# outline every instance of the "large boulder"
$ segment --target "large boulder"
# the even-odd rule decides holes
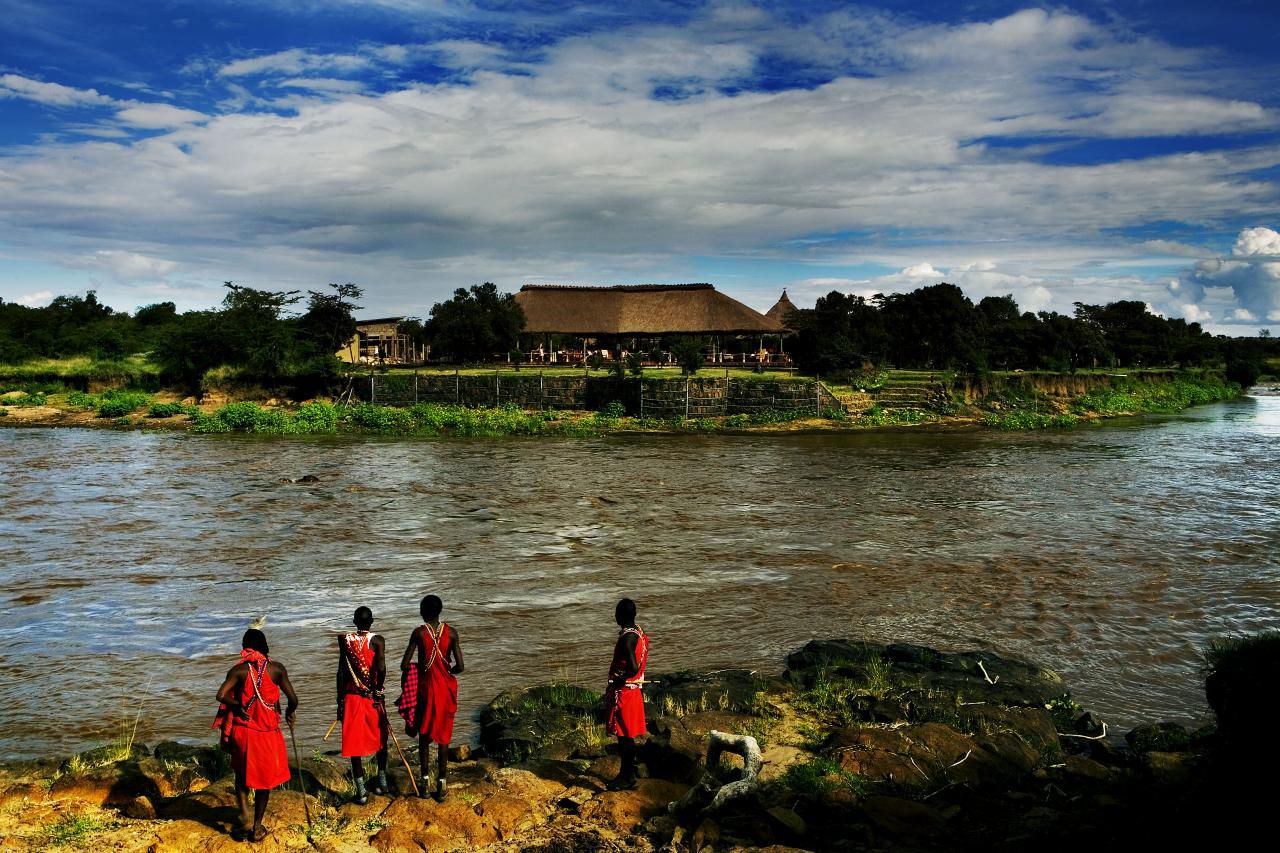
[[[480,718],[480,741],[486,755],[508,764],[515,764],[531,758],[569,758],[578,750],[601,746],[607,740],[602,723],[602,694],[574,685],[555,683],[536,687],[504,691],[482,710]]]
[[[920,695],[944,695],[954,703],[957,698],[1007,706],[1042,706],[1066,692],[1061,677],[1053,671],[1019,659],[985,651],[945,652],[910,644],[878,644],[847,640],[815,640],[788,656],[786,677],[801,687],[812,687],[819,679],[835,677],[864,682],[887,681],[893,685],[910,686]]]

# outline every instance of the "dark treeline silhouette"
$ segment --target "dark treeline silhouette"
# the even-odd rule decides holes
[[[787,325],[796,331],[787,346],[798,367],[808,373],[832,374],[871,365],[978,372],[993,370],[1039,369],[1063,372],[1102,367],[1225,366],[1231,379],[1251,385],[1262,371],[1265,357],[1275,349],[1269,336],[1233,338],[1211,336],[1196,323],[1153,315],[1141,301],[1119,301],[1100,306],[1076,303],[1073,316],[1050,312],[1022,312],[1011,295],[986,297],[975,304],[954,284],[941,283],[906,293],[863,297],[834,291],[818,299],[815,308],[794,310]]]

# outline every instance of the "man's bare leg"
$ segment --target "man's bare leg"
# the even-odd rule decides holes
[[[266,838],[267,830],[262,824],[267,808],[271,791],[267,789],[254,791],[254,818],[252,840],[257,843]]]
[[[437,802],[441,802],[445,799],[446,791],[446,779],[448,755],[448,744],[439,744],[438,769],[438,773],[434,797]]]
[[[365,780],[362,757],[351,757],[352,774],[355,790],[354,803],[361,805],[366,804],[368,800],[365,789]]]
[[[420,795],[424,797],[429,796],[432,791],[431,770],[431,751],[432,741],[428,735],[419,735],[419,755],[421,771]]]
[[[234,787],[240,822],[239,831],[248,834],[252,828],[252,821],[249,803],[249,791],[240,775],[236,775]]]

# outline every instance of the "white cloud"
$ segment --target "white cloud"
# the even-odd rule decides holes
[[[113,279],[121,283],[148,282],[159,282],[179,268],[177,263],[139,253],[120,250],[100,250],[91,254],[69,257],[64,260],[65,265],[75,268],[100,271],[111,275]]]
[[[318,54],[307,50],[294,48],[274,53],[240,59],[223,65],[217,72],[223,77],[238,77],[274,74],[279,75],[295,75],[306,72],[324,69],[342,70],[349,72],[361,70],[369,66],[370,62],[368,57],[350,54]]]
[[[116,120],[131,127],[146,129],[162,129],[175,128],[196,122],[206,121],[209,117],[203,113],[166,104],[139,104],[119,110],[116,114]]]
[[[1272,113],[1206,73],[1201,54],[1128,36],[1073,13],[1032,10],[991,22],[939,27],[904,23],[881,13],[834,12],[799,28],[751,6],[719,4],[684,27],[642,26],[566,39],[543,47],[536,62],[475,41],[359,46],[344,54],[295,49],[222,63],[214,83],[228,95],[215,115],[123,102],[119,120],[170,131],[132,142],[45,145],[6,157],[0,219],[7,238],[35,255],[146,250],[218,277],[267,278],[292,286],[323,280],[375,281],[396,300],[430,303],[456,286],[498,276],[625,280],[619,271],[652,278],[687,255],[739,257],[756,253],[830,269],[830,278],[872,291],[952,280],[976,298],[1013,292],[1025,309],[1070,310],[1070,301],[1109,301],[1127,295],[1162,306],[1198,304],[1213,280],[1172,295],[1163,281],[1113,273],[1120,263],[1205,256],[1198,248],[1161,240],[1132,248],[1099,233],[1154,221],[1208,223],[1269,215],[1280,206],[1276,185],[1256,176],[1280,163],[1277,144],[1086,165],[1049,165],[1028,151],[987,149],[973,140],[1008,134],[1119,136],[1181,133],[1222,122],[1231,128],[1276,126]],[[751,78],[762,58],[780,55],[828,63],[834,80],[811,89],[721,92]],[[374,73],[392,75],[426,53],[467,73],[465,83],[406,84],[377,95],[355,90]],[[839,266],[869,263],[901,271],[872,281],[850,278]],[[654,100],[655,86],[685,100]]]
[[[37,307],[45,305],[51,302],[54,297],[54,293],[49,290],[35,292],[21,295],[11,301],[29,307]]]
[[[101,94],[94,89],[78,89],[60,84],[40,81],[14,74],[0,75],[0,98],[19,98],[55,107],[96,106],[114,104],[114,99]]]
[[[1280,257],[1280,233],[1265,227],[1251,227],[1241,231],[1232,247],[1232,254],[1238,256],[1274,255]]]

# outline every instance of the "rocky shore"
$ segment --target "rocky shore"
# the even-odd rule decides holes
[[[228,761],[216,748],[165,742],[153,747],[115,744],[71,757],[0,765],[0,850],[41,850],[55,847],[137,851],[305,850],[348,851],[482,850],[587,851],[1097,850],[1188,849],[1195,843],[1243,837],[1267,815],[1253,770],[1266,771],[1277,750],[1269,737],[1246,743],[1239,733],[1245,703],[1238,675],[1211,676],[1211,703],[1236,729],[1190,731],[1165,722],[1140,727],[1120,737],[1097,716],[1078,707],[1057,674],[1032,663],[985,652],[947,652],[911,645],[879,645],[840,640],[814,641],[788,656],[782,672],[719,671],[654,674],[646,696],[650,735],[641,748],[642,777],[634,791],[608,791],[619,761],[598,717],[600,694],[564,683],[503,692],[482,712],[479,748],[455,747],[447,801],[416,799],[393,753],[392,794],[355,806],[347,762],[331,754],[303,756],[303,775],[272,795],[268,839],[259,845],[236,842],[229,833],[236,816]],[[708,767],[709,742],[716,741],[718,758]]]

